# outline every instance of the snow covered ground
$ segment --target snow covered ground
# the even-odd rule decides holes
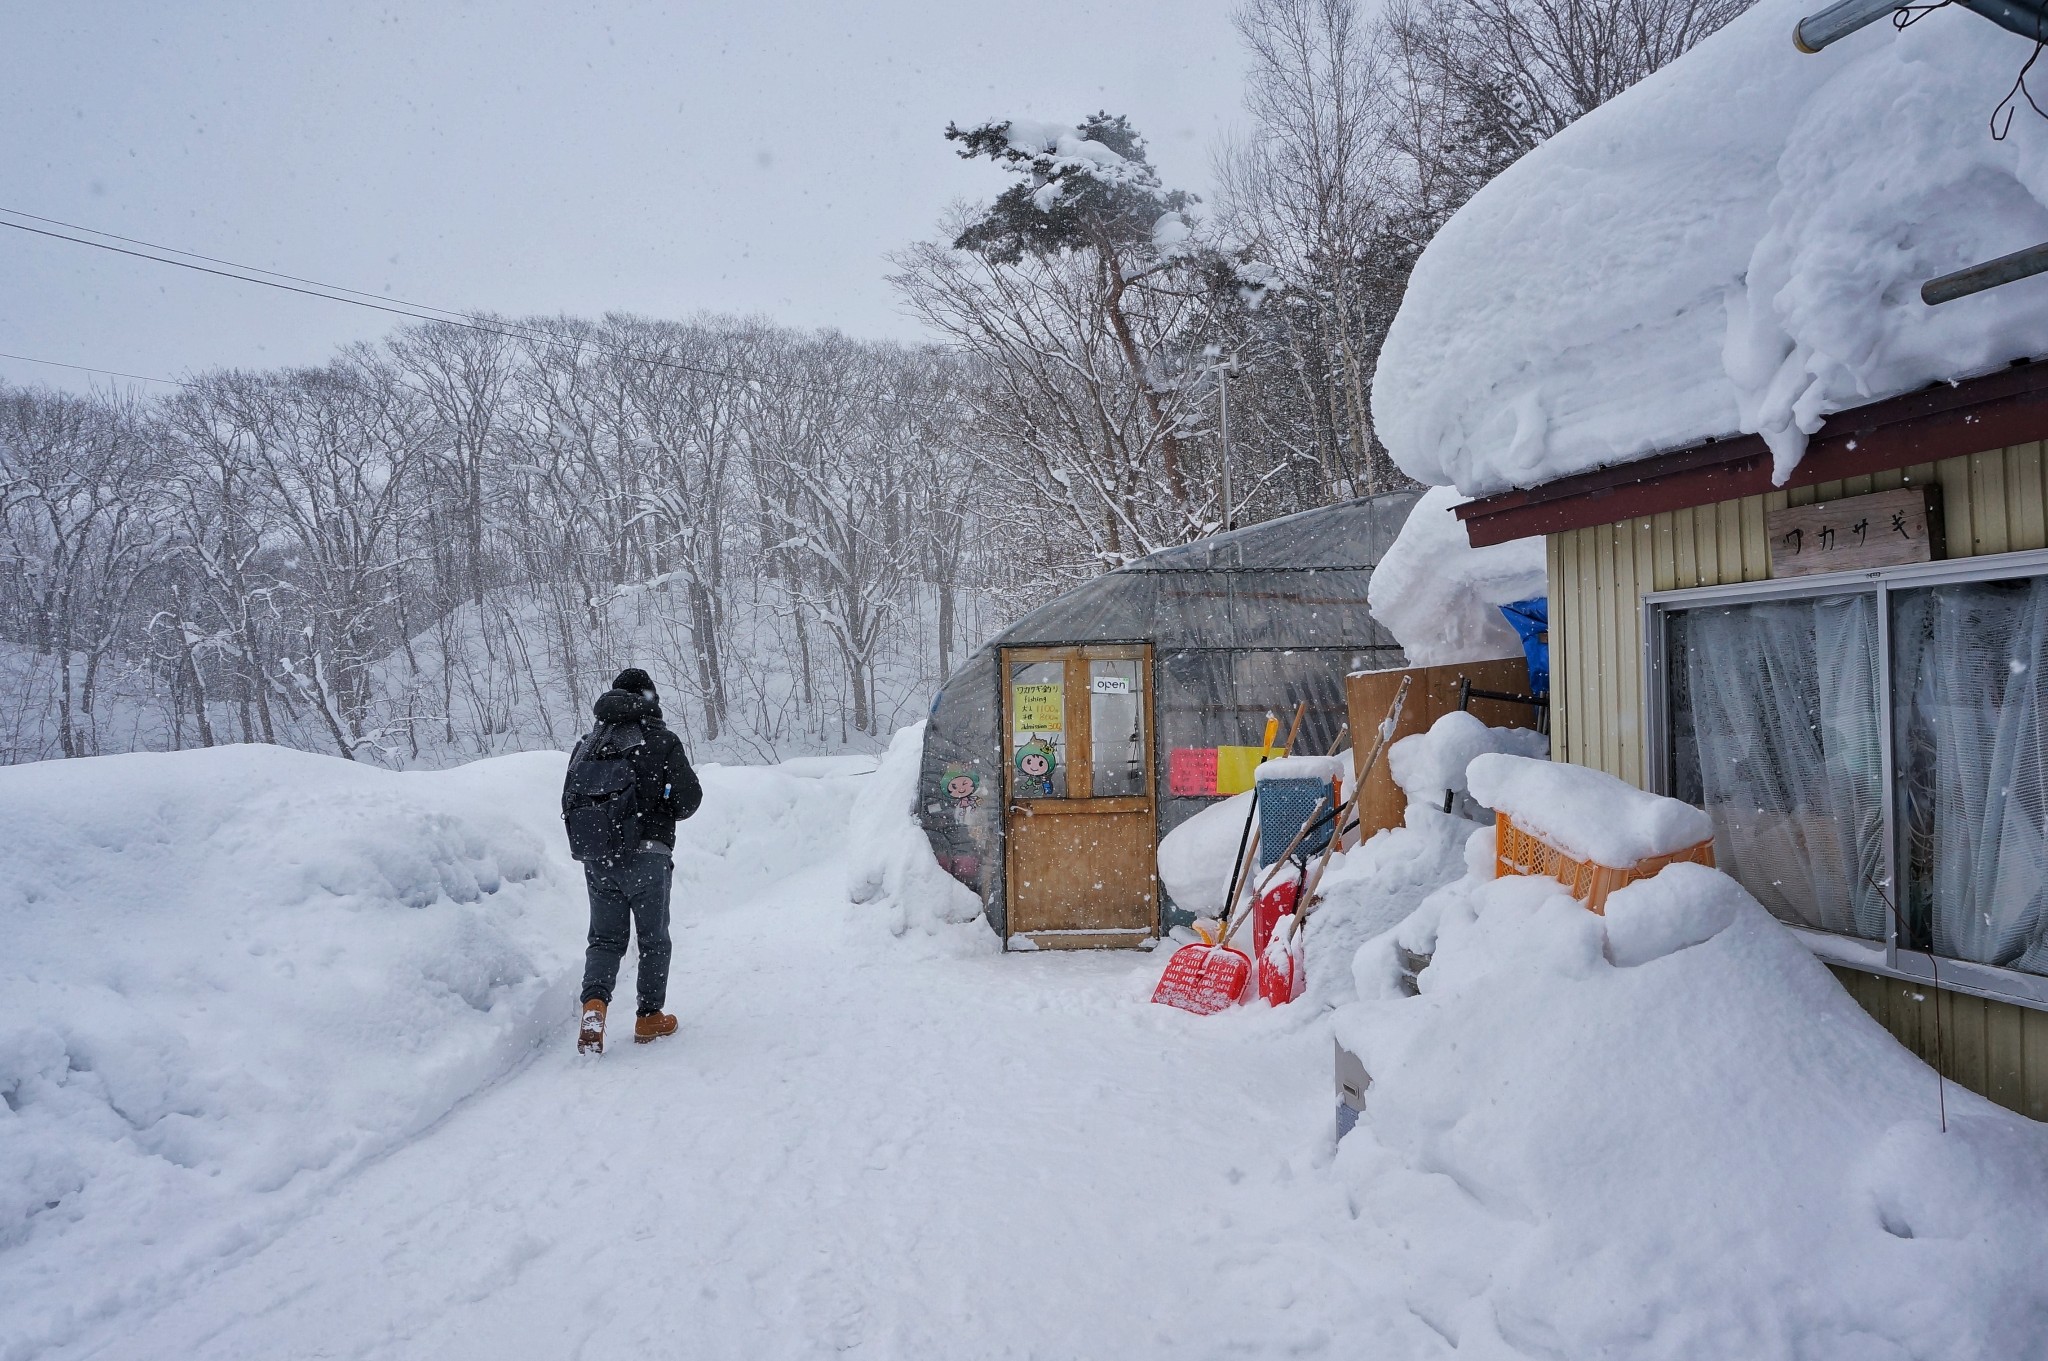
[[[1431,896],[1400,939],[1439,958],[1419,999],[1389,985],[1390,936],[1360,953],[1366,1001],[1192,1017],[1147,1003],[1159,955],[1003,955],[902,857],[915,827],[880,800],[914,741],[871,776],[831,763],[707,771],[707,803],[678,848],[675,1040],[580,1060],[571,1050],[582,892],[554,829],[559,756],[505,757],[446,772],[398,774],[250,747],[0,770],[0,1094],[0,1357],[700,1357],[1721,1356],[1848,1356],[2014,1354],[2048,1337],[2048,1287],[2028,1273],[2048,1222],[2048,1132],[1950,1090],[1953,1144],[1942,1144],[1916,1068],[1760,912],[1706,898],[1670,926],[1651,900],[1610,964],[1598,920],[1537,890],[1465,882]],[[1441,820],[1346,856],[1350,927],[1391,922],[1464,866],[1458,819]],[[1331,1027],[1365,1051],[1378,1082],[1360,1131],[1332,1150]],[[1706,987],[1736,1007],[1783,983],[1787,1000],[1745,1019],[1679,1009]],[[1760,1099],[1825,1060],[1852,1065],[1787,1111]],[[1763,1056],[1746,1091],[1717,1029]],[[1831,1254],[1800,1287],[1801,1251]]]

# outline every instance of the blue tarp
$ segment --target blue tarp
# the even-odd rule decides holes
[[[1501,612],[1520,637],[1527,658],[1531,693],[1537,696],[1547,696],[1550,682],[1547,634],[1547,597],[1538,597],[1501,606]]]

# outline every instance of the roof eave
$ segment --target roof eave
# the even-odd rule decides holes
[[[2048,438],[2048,363],[2022,360],[1985,375],[1947,382],[1830,415],[1809,441],[1807,452],[1782,487],[1799,487],[1865,475]],[[1473,546],[1478,547],[1721,502],[1782,488],[1771,481],[1772,457],[1762,438],[1754,434],[1707,440],[1640,459],[1470,501],[1455,508]]]

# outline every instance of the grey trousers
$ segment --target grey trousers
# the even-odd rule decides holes
[[[671,954],[670,911],[672,863],[666,847],[636,852],[615,865],[585,862],[591,914],[581,1000],[601,999],[609,1006],[621,961],[628,943],[629,923],[639,940],[638,1014],[659,1012],[664,1006]]]

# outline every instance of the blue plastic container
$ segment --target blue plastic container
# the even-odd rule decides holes
[[[1312,815],[1323,820],[1331,811],[1332,783],[1325,778],[1272,778],[1258,781],[1259,847],[1257,864],[1262,868],[1272,863],[1286,849]],[[1329,818],[1303,841],[1297,853],[1318,854],[1329,843],[1335,820]],[[1315,810],[1320,799],[1323,808]]]

